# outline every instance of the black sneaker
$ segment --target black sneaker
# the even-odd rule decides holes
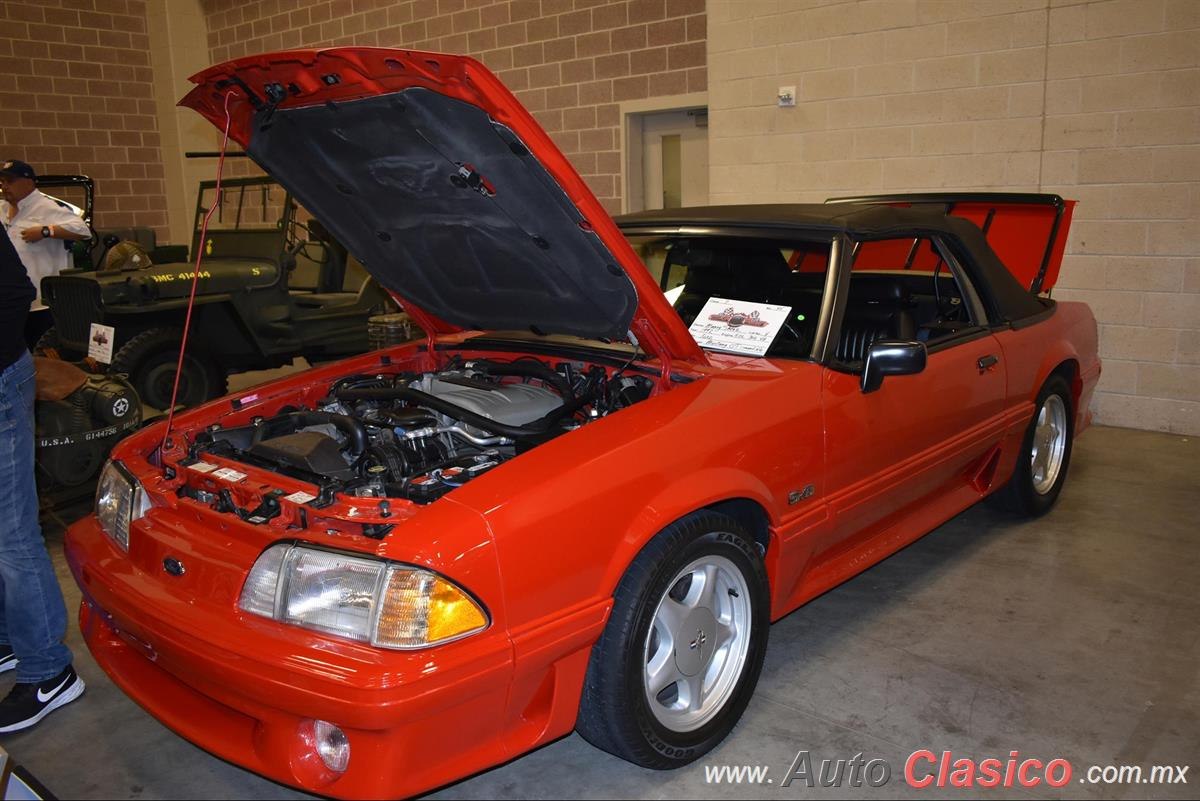
[[[6,672],[13,669],[17,666],[17,659],[10,644],[5,643],[0,645],[0,673]]]
[[[71,665],[56,677],[39,683],[17,683],[0,704],[0,733],[14,732],[33,726],[54,710],[78,698],[84,691],[85,685],[75,672]]]

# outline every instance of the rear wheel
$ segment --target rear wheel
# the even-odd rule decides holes
[[[172,328],[155,328],[137,334],[118,350],[111,365],[112,372],[127,374],[143,404],[159,410],[165,410],[170,406],[178,361],[182,331]],[[206,354],[189,346],[183,362],[176,403],[185,406],[192,406],[222,395],[226,392],[226,377],[214,360]]]
[[[736,520],[708,511],[693,514],[662,531],[640,553],[618,586],[610,619],[591,655],[577,725],[578,732],[593,745],[636,764],[657,769],[677,768],[703,756],[727,736],[745,711],[757,683],[765,653],[769,620],[767,580],[758,546]]]
[[[1054,375],[1044,384],[1035,402],[1035,413],[1026,431],[1014,473],[1009,482],[992,496],[995,505],[1006,511],[1023,516],[1034,517],[1044,514],[1054,505],[1065,483],[1072,449],[1074,417],[1070,387],[1062,376]]]

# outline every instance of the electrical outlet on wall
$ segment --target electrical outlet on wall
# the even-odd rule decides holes
[[[780,107],[794,107],[796,104],[796,86],[779,86],[777,101]]]

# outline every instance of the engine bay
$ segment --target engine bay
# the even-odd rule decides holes
[[[552,365],[528,356],[509,361],[453,357],[437,371],[355,374],[333,381],[325,395],[307,406],[284,406],[277,413],[234,426],[213,425],[197,434],[189,455],[193,461],[211,454],[317,484],[316,508],[329,504],[337,493],[366,498],[404,499],[420,504],[429,503],[538,445],[650,396],[654,383],[645,376],[574,362]]]

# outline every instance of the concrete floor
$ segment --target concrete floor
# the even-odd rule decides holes
[[[693,766],[671,773],[648,772],[595,750],[575,735],[436,793],[440,798],[759,797],[782,792],[779,785],[798,749],[810,749],[816,767],[823,758],[884,758],[892,765],[892,780],[883,788],[812,789],[795,782],[782,793],[794,796],[975,796],[958,789],[916,791],[902,781],[903,762],[914,749],[953,750],[957,756],[1007,758],[1010,749],[1045,760],[1061,756],[1071,761],[1076,775],[1062,791],[988,791],[996,797],[1193,797],[1200,752],[1200,614],[1197,510],[1200,504],[1200,441],[1163,434],[1096,427],[1079,440],[1064,493],[1056,510],[1036,523],[1012,522],[978,506],[775,625],[759,689],[739,727],[717,750]],[[294,798],[303,796],[210,756],[171,733],[115,689],[88,655],[73,624],[68,638],[89,688],[83,699],[55,713],[34,730],[4,737],[0,744],[62,798]],[[1193,765],[1190,785],[1094,786],[1079,782],[1092,764]],[[775,787],[707,784],[705,766],[769,764]],[[48,520],[47,532],[70,608],[80,599],[61,557],[61,525]]]

